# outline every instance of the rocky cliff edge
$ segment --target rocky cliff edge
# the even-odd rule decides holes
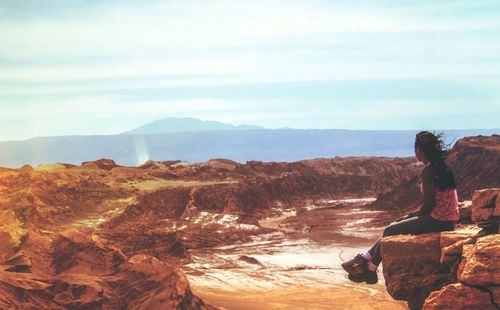
[[[461,220],[454,231],[416,235],[400,235],[385,237],[382,242],[381,249],[383,260],[383,272],[386,283],[387,290],[394,299],[401,300],[406,300],[410,309],[500,309],[500,236],[499,232],[500,212],[500,188],[492,188],[475,191],[472,196],[472,201],[461,202]]]

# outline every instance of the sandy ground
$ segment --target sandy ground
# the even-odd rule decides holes
[[[346,283],[345,285],[326,287],[304,287],[297,286],[286,288],[275,289],[258,292],[235,292],[202,288],[192,287],[194,293],[205,301],[211,304],[228,310],[232,309],[247,310],[288,309],[295,310],[330,309],[382,309],[386,310],[393,309],[408,309],[406,302],[394,301],[383,288],[368,288],[366,284],[357,284],[353,285]]]
[[[318,207],[310,205],[298,210],[283,210],[271,218],[261,221],[260,225],[277,230],[272,234],[252,236],[253,241],[200,250],[193,253],[194,261],[183,267],[194,293],[209,303],[229,310],[264,309],[407,309],[406,302],[395,301],[386,291],[381,266],[378,271],[379,282],[373,285],[354,283],[349,280],[346,273],[341,267],[341,263],[366,250],[378,237],[383,228],[368,228],[363,224],[375,213],[363,209],[363,204],[357,203],[340,207],[334,204]]]

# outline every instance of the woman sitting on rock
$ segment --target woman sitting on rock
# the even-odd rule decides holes
[[[445,156],[447,152],[444,148],[442,134],[435,135],[427,131],[423,131],[416,134],[415,145],[415,153],[418,160],[424,163],[425,167],[422,171],[422,183],[420,183],[420,189],[423,195],[423,204],[419,210],[400,218],[385,228],[382,235],[369,250],[342,264],[343,268],[349,273],[349,280],[356,282],[365,282],[369,284],[374,284],[378,282],[376,269],[382,260],[380,249],[382,237],[401,234],[418,234],[443,231],[454,230],[456,222],[459,218],[458,200],[454,175],[445,162]]]

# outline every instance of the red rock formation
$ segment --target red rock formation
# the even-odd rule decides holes
[[[490,297],[491,299],[490,293],[484,290],[459,283],[453,283],[455,284],[450,284],[437,291],[431,293],[431,294],[427,299],[424,309],[428,310],[447,309],[451,308],[456,309],[467,309],[496,310],[497,308],[491,302]]]
[[[103,158],[95,161],[90,161],[82,162],[81,166],[84,167],[97,167],[98,169],[109,170],[110,170],[116,167],[119,167],[114,161],[110,159]]]
[[[492,189],[487,189],[474,192],[472,200],[472,206],[471,219],[481,227],[485,228],[493,232],[498,232],[498,228],[500,220],[500,200],[499,198],[500,188],[494,188]]]
[[[398,235],[384,238],[381,245],[381,251],[383,259],[383,271],[388,292],[396,299],[407,301],[411,309],[441,309],[453,299],[453,309],[497,309],[500,305],[499,293],[500,281],[500,262],[498,258],[500,251],[500,234],[496,233],[498,228],[491,229],[491,225],[498,225],[495,207],[500,188],[477,191],[473,194],[472,208],[473,220],[482,223],[486,217],[490,225],[485,229],[477,226],[477,222],[471,225],[462,225],[455,231],[417,235]]]
[[[168,264],[146,255],[138,255],[128,258],[118,249],[105,240],[87,231],[70,230],[62,233],[57,237],[51,250],[44,263],[49,262],[53,268],[45,268],[43,272],[37,272],[31,267],[32,261],[19,251],[11,257],[0,261],[0,309],[30,309],[34,308],[53,309],[82,308],[89,309],[123,309],[127,308],[142,309],[214,309],[192,294],[186,279],[181,271]]]
[[[174,267],[190,259],[187,249],[212,246],[250,240],[250,235],[270,231],[255,225],[259,219],[268,215],[271,205],[277,200],[287,201],[317,197],[357,197],[388,190],[396,184],[411,177],[417,172],[414,158],[393,159],[387,158],[336,158],[286,163],[264,163],[250,162],[244,165],[222,159],[215,159],[205,163],[191,164],[177,161],[165,162],[149,162],[140,167],[121,167],[111,160],[104,159],[84,163],[78,167],[62,164],[35,167],[25,166],[19,169],[0,169],[0,308],[77,308],[100,309],[137,308],[208,309],[212,308],[192,294],[183,273]],[[205,216],[210,220],[200,220],[201,215]]]
[[[216,169],[224,171],[232,171],[234,170],[239,166],[241,165],[236,162],[231,160],[219,158],[215,159],[212,159],[206,162],[206,164]]]
[[[450,166],[455,175],[457,183],[457,189],[460,200],[471,199],[472,194],[475,190],[500,186],[500,135],[493,135],[491,136],[486,136],[468,137],[458,140],[454,146],[450,154],[448,159]]]
[[[87,309],[156,308],[160,304],[171,309],[213,309],[192,294],[182,272],[166,262],[161,262],[147,255],[135,256],[124,254],[120,242],[100,237],[93,224],[85,222],[95,217],[99,217],[124,205],[120,200],[127,199],[134,191],[123,186],[117,186],[114,175],[108,171],[72,169],[47,171],[24,167],[20,169],[3,171],[0,180],[0,296],[0,309],[30,309],[35,308],[52,309],[83,308]],[[141,236],[151,242],[154,238],[148,239],[145,233]]]

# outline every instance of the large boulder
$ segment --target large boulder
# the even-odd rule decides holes
[[[453,277],[456,278],[457,270],[462,258],[463,246],[470,244],[474,244],[478,238],[484,235],[484,231],[475,225],[466,225],[468,226],[463,226],[458,230],[444,232],[440,234],[440,240],[441,254],[440,261],[441,265],[447,265]]]
[[[472,201],[470,200],[465,200],[467,201],[463,201],[459,202],[459,223],[467,224],[471,224],[472,222],[472,218],[471,220],[472,214]]]
[[[455,244],[460,244],[465,240],[473,243],[474,238],[480,231],[477,227],[469,225],[460,227],[454,231],[416,235],[397,235],[383,238],[381,245],[381,252],[383,260],[383,272],[386,284],[387,290],[392,297],[398,300],[406,300],[411,309],[420,309],[431,292],[436,291],[447,285],[458,281],[456,276],[459,260],[461,256],[461,248]],[[448,249],[443,259],[443,248]]]
[[[392,297],[398,300],[407,300],[411,309],[416,309],[420,308],[426,298],[431,292],[439,289],[445,285],[455,282],[448,268],[440,264],[441,250],[439,233],[431,233],[416,236],[414,235],[398,235],[383,238],[381,245],[381,252],[383,260],[383,272],[387,290]]]
[[[472,202],[461,202],[461,223],[468,223],[470,213],[470,219],[474,224],[459,224],[456,230],[436,233],[430,233],[418,235],[397,235],[383,238],[381,245],[381,252],[383,260],[383,271],[388,293],[396,299],[408,301],[410,309],[420,309],[425,304],[425,309],[445,309],[451,300],[459,301],[454,308],[461,309],[492,309],[500,306],[500,261],[497,257],[500,253],[500,236],[497,232],[500,215],[500,188],[490,188],[476,191],[472,194]]]
[[[498,232],[498,224],[500,216],[500,199],[497,199],[500,193],[500,188],[491,188],[487,189],[479,190],[474,192],[472,198],[472,213],[471,218],[474,223],[478,224],[478,226],[483,227],[493,232]]]
[[[474,286],[486,287],[491,286],[500,286],[500,261],[499,257],[500,253],[500,234],[492,234],[479,238],[475,244],[465,245],[463,253],[463,259],[460,265],[458,276],[458,281]]]
[[[478,309],[485,310],[497,310],[496,306],[492,303],[489,292],[478,288],[473,287],[460,283],[453,283],[455,284],[450,284],[442,288],[438,291],[432,292],[423,305],[424,310],[442,310],[451,308],[457,310],[467,310],[465,309],[474,310]]]

